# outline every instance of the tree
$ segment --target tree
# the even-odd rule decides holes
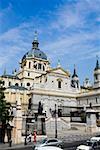
[[[0,142],[4,142],[5,132],[6,124],[8,120],[9,122],[10,118],[10,110],[9,112],[11,105],[11,104],[7,102],[6,102],[4,94],[5,88],[3,86],[3,81],[0,80]]]

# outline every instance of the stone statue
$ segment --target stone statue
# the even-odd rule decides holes
[[[89,103],[91,110],[92,108],[92,103],[90,101],[90,105]]]
[[[42,106],[41,101],[39,101],[38,108],[38,114],[41,115],[42,115],[43,111],[43,104]]]

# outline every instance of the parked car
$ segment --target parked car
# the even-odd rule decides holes
[[[49,139],[45,138],[47,139],[44,139],[41,143],[36,145],[35,150],[38,150],[39,147],[50,146],[54,146],[62,148],[63,146],[63,142],[62,141],[55,138]]]
[[[96,137],[93,137],[89,140],[91,140],[94,141],[92,140],[100,142],[100,137],[98,136],[94,136]]]
[[[78,146],[76,150],[100,150],[100,142],[94,140],[90,140],[85,143],[85,144]]]
[[[46,146],[44,147],[38,147],[37,150],[64,150],[62,149],[57,147],[51,146]]]

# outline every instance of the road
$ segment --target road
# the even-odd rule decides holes
[[[75,141],[77,142],[73,142],[67,143],[69,142],[64,142],[64,146],[63,150],[76,150],[76,147],[82,143],[84,142],[82,141]],[[7,147],[3,149],[2,147],[2,150],[33,150],[32,145],[28,145],[26,146],[22,145],[18,147],[13,148],[15,147],[8,147],[7,149]],[[1,149],[0,148],[0,150],[1,150]]]
[[[85,142],[86,141],[81,140],[83,141],[75,141],[70,143],[64,142],[64,150],[76,150],[76,147],[81,144]]]
[[[58,138],[61,139],[64,143],[64,150],[76,150],[76,147],[81,144],[85,142],[83,141],[85,141],[96,135],[99,135],[100,133],[92,134],[90,134],[86,133],[88,134],[84,133],[86,134],[80,133],[78,133],[78,132],[74,134],[72,132],[68,132],[63,138]],[[26,145],[25,147],[24,144],[17,145],[13,145],[13,147],[9,148],[11,147],[7,147],[9,146],[7,142],[7,144],[2,144],[4,145],[0,144],[0,150],[33,150],[32,146],[30,146],[33,145],[34,144],[30,143],[31,145]]]

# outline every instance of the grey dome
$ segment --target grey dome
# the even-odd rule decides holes
[[[47,60],[47,57],[45,53],[38,49],[33,49],[29,51],[23,56],[22,60],[29,57],[38,58],[42,59]]]
[[[45,53],[39,49],[38,44],[39,46],[39,43],[37,37],[35,37],[34,41],[32,43],[32,49],[25,54],[22,59],[22,60],[29,57],[38,58],[42,59],[47,60],[47,57]]]

